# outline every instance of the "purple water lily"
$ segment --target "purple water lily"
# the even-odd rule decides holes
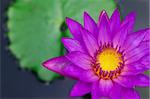
[[[87,12],[84,12],[84,26],[73,20],[69,18],[66,18],[66,22],[70,31],[74,38],[62,38],[62,42],[69,53],[63,56],[58,57],[48,60],[42,64],[43,66],[52,71],[56,72],[60,74],[77,80],[77,82],[74,86],[70,94],[72,96],[82,96],[86,94],[91,93],[92,99],[98,99],[101,97],[108,97],[111,99],[140,99],[139,94],[135,91],[135,87],[142,87],[149,86],[150,84],[149,82],[150,80],[148,76],[144,75],[144,72],[150,69],[149,53],[150,37],[150,29],[145,29],[135,32],[132,31],[134,26],[135,18],[135,13],[130,13],[122,22],[120,19],[120,12],[116,9],[113,13],[111,17],[109,18],[106,12],[102,11],[99,17],[97,25],[94,20],[91,18]]]

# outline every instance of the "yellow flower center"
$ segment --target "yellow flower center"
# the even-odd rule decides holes
[[[120,63],[123,63],[122,54],[121,54],[114,49],[112,48],[103,48],[105,49],[101,49],[103,50],[98,54],[96,58],[97,58],[97,63],[99,64],[103,71],[108,71],[108,72],[116,70],[120,65]]]
[[[118,48],[113,48],[112,46],[108,45],[108,46],[106,45],[104,46],[103,46],[101,51],[98,51],[96,57],[96,61],[94,61],[93,68],[94,73],[101,79],[105,79],[105,80],[109,79],[113,79],[118,77],[122,71],[122,70],[124,67],[124,61],[123,52],[119,52],[121,51],[116,49]]]

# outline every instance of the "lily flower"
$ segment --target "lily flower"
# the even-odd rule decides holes
[[[107,97],[111,99],[139,99],[140,97],[138,93],[135,89],[135,87],[144,87],[150,85],[150,80],[148,76],[143,73],[150,69],[149,53],[150,37],[150,30],[149,28],[137,31],[138,32],[133,32],[133,30],[135,19],[135,13],[130,13],[122,22],[120,19],[120,14],[117,8],[113,13],[111,17],[109,18],[105,10],[101,12],[97,23],[95,22],[87,12],[84,12],[84,26],[74,20],[70,18],[66,18],[66,22],[71,33],[73,37],[71,38],[62,38],[62,42],[68,51],[66,55],[50,59],[44,62],[43,66],[50,70],[67,77],[77,80],[77,82],[74,86],[70,94],[72,96],[82,96],[89,93],[91,94],[92,99],[98,99],[101,97]]]

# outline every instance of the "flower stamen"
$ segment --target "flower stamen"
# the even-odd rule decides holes
[[[96,75],[100,77],[102,79],[111,79],[115,78],[119,76],[124,65],[124,61],[122,53],[118,52],[120,51],[114,48],[108,44],[107,45],[105,44],[102,48],[100,52],[99,50],[96,56],[96,61],[94,65],[93,64],[93,69]]]

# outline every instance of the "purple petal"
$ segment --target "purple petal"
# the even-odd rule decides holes
[[[48,60],[43,63],[43,66],[50,70],[58,73],[59,74],[64,75],[64,72],[62,70],[63,68],[71,64],[69,60],[63,56],[59,57],[53,58],[49,60]]]
[[[91,93],[92,99],[100,99],[99,93],[98,82],[99,81],[93,83]]]
[[[140,75],[137,75],[135,81],[134,81],[136,86],[138,86],[145,87],[150,86],[150,78],[146,75],[142,74],[138,74]]]
[[[98,36],[98,31],[97,24],[95,22],[87,12],[84,12],[84,28],[86,29],[96,37]]]
[[[66,22],[70,31],[75,39],[76,39],[81,42],[82,42],[82,38],[80,30],[82,27],[82,25],[72,19],[68,18],[66,18]]]
[[[150,69],[150,53],[146,55],[140,59],[140,61],[143,65],[144,64],[147,69]]]
[[[125,39],[126,43],[124,45],[124,49],[127,51],[129,51],[133,49],[139,45],[145,37],[148,31],[148,29],[143,29],[145,30],[141,30],[134,33],[128,35],[126,41]]]
[[[113,87],[113,82],[110,80],[105,80],[101,79],[99,82],[99,92],[101,96],[108,96]]]
[[[80,80],[86,82],[94,82],[100,79],[99,78],[96,74],[95,76],[95,73],[92,71],[94,70],[86,70],[85,72],[84,70],[80,76]]]
[[[143,40],[144,41],[148,41],[146,40],[150,41],[150,27],[149,29],[148,27],[147,32]]]
[[[72,52],[66,55],[67,59],[69,60],[74,64],[80,67],[81,68],[85,69],[85,70],[93,68],[91,66],[91,61],[92,61],[91,57],[83,53],[75,51],[76,52]]]
[[[104,11],[102,11],[99,17],[98,25],[99,31],[98,40],[99,46],[102,42],[102,44],[110,42],[110,36],[109,38],[110,30],[110,26],[108,25],[110,25],[108,16],[106,12]]]
[[[128,52],[126,52],[125,57],[125,63],[127,64],[137,61],[143,57],[144,56],[148,54],[149,52],[149,44],[150,42],[144,41],[146,42],[143,42],[136,48]]]
[[[75,79],[79,79],[80,75],[82,74],[84,70],[76,66],[69,61],[66,57],[62,56],[61,57],[57,57],[46,61],[43,63],[43,66],[52,71],[57,72],[57,73],[62,75],[65,76]]]
[[[90,55],[94,57],[94,56],[98,49],[98,45],[96,40],[95,39],[92,35],[92,34],[87,31],[88,30],[82,29],[81,32],[82,30],[82,34],[84,42],[88,51]]]
[[[128,14],[128,17],[127,15],[125,19],[122,23],[122,25],[129,23],[127,24],[129,24],[127,29],[128,33],[131,33],[133,29],[135,21],[135,16],[136,16],[134,12],[132,12]]]
[[[121,99],[122,86],[118,85],[117,83],[113,83],[113,85],[112,90],[111,90],[109,95],[111,99]]]
[[[121,22],[120,19],[120,14],[118,9],[116,9],[113,13],[111,17],[110,18],[110,23],[111,37],[112,37],[111,40],[114,36],[115,34],[116,36],[116,33],[120,27]]]
[[[62,38],[62,41],[64,45],[67,49],[69,52],[75,51],[79,51],[84,52],[82,48],[82,47],[78,41],[71,38]]]
[[[98,88],[99,84],[99,81],[95,82],[94,82],[92,86],[92,92],[91,90],[92,99],[110,99],[109,96],[102,96],[100,92],[99,91],[99,86]]]
[[[123,99],[140,99],[140,97],[138,93],[132,88],[124,88],[123,91],[122,95]]]
[[[145,71],[148,70],[145,66],[145,65],[142,64],[138,62],[134,63],[125,65],[121,74],[122,75],[136,75]]]
[[[134,87],[134,81],[133,83],[134,79],[135,76],[119,76],[116,78],[112,80],[114,81],[120,85],[126,87],[130,88]]]
[[[91,84],[81,82],[77,82],[74,86],[72,90],[70,95],[73,96],[81,96],[86,94],[90,92],[91,90]]]
[[[72,64],[71,64],[67,66],[65,66],[62,70],[62,71],[64,74],[66,76],[70,78],[72,78],[78,80],[80,79],[80,74],[81,76],[84,70],[79,67]]]
[[[113,39],[113,41],[114,47],[118,46],[118,45],[122,47],[124,43],[128,33],[128,30],[129,22],[121,26],[120,30],[117,32]]]

